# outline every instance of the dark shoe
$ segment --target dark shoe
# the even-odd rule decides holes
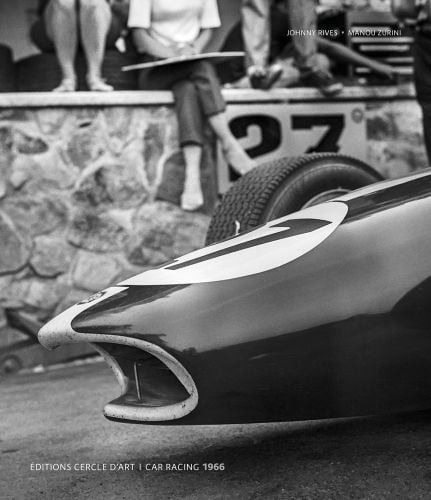
[[[266,89],[270,89],[281,77],[283,73],[283,71],[282,67],[277,64],[274,64],[269,67],[267,71],[266,82]]]
[[[275,83],[282,75],[283,69],[278,65],[272,65],[271,67],[265,68],[258,66],[253,66],[249,67],[247,72],[251,86],[256,89],[261,89],[266,90],[271,88]]]
[[[340,93],[343,89],[343,84],[335,79],[331,73],[322,69],[314,69],[305,72],[301,74],[301,82],[307,86],[315,87],[319,89],[325,96],[332,97]]]
[[[266,68],[259,66],[250,66],[247,71],[247,75],[249,79],[252,88],[259,89],[263,89],[266,77],[266,72],[267,74]]]

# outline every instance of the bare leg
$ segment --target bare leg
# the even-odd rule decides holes
[[[210,116],[208,120],[213,130],[220,141],[224,155],[226,160],[236,172],[242,175],[246,173],[255,167],[256,167],[256,163],[249,157],[231,132],[227,123],[226,114],[223,112]]]
[[[76,77],[74,67],[74,61],[77,48],[77,42],[78,38],[77,29],[77,21],[74,0],[51,0],[45,11],[45,21],[48,37],[53,41],[55,48],[58,60],[62,73],[62,83],[53,91],[74,91],[76,87]]]
[[[87,60],[88,71],[87,78],[87,82],[90,90],[103,91],[110,91],[114,89],[102,80],[101,74],[101,70],[105,49],[106,38],[111,22],[111,11],[108,3],[104,0],[81,0],[80,20],[82,43]]]
[[[184,157],[186,166],[184,188],[181,198],[181,206],[183,210],[191,211],[196,210],[203,205],[203,196],[200,179],[200,169],[202,154],[202,146],[195,144],[189,144],[182,147]]]

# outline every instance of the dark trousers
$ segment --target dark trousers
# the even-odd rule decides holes
[[[421,104],[423,119],[423,131],[425,147],[427,155],[428,161],[428,165],[431,165],[431,103],[425,103]]]
[[[221,91],[220,85],[213,66],[206,60],[158,67],[147,70],[142,70],[139,77],[139,89],[144,90],[172,90],[174,95],[176,111],[179,124],[179,141],[181,146],[192,144],[203,145],[204,119],[224,111],[226,106]]]
[[[271,33],[270,18],[271,0],[242,0],[242,20],[244,44],[247,56],[247,66],[253,65],[266,67],[269,59]],[[317,24],[317,19],[314,0],[285,0],[289,25],[292,30],[316,30]],[[309,36],[293,35],[291,39],[295,50],[295,61],[300,70],[307,70],[316,67],[317,42],[315,36]]]
[[[416,91],[418,101],[422,109],[423,119],[423,131],[425,147],[427,154],[429,164],[431,164],[431,28],[425,31],[417,31],[415,34],[415,42],[413,46],[414,64],[414,80]]]

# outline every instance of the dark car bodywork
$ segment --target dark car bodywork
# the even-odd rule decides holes
[[[254,230],[200,250],[112,287],[69,309],[43,327],[39,334],[40,343],[50,348],[66,343],[88,341],[102,353],[115,372],[121,388],[121,396],[105,406],[105,415],[110,419],[135,422],[177,424],[212,424],[315,419],[356,416],[429,408],[431,401],[431,172],[426,171],[407,178],[378,184],[271,222]]]

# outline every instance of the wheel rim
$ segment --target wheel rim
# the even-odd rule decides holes
[[[346,194],[351,190],[340,187],[322,192],[313,197],[309,200],[301,207],[302,209],[328,201],[332,199]]]

